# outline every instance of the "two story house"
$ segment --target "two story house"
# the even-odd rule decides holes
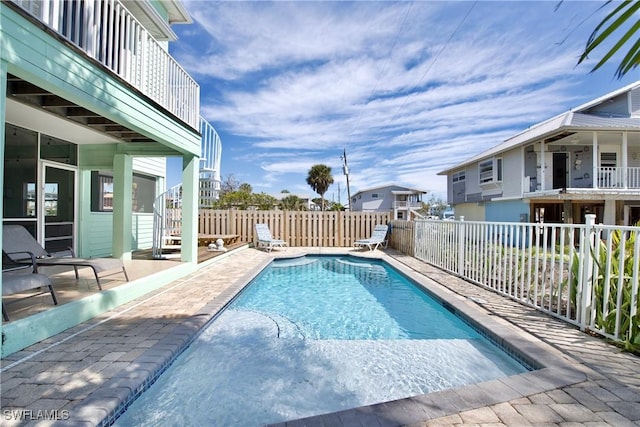
[[[165,157],[182,158],[182,263],[159,278],[139,279],[118,288],[119,295],[102,295],[75,305],[74,314],[58,315],[54,309],[3,326],[7,341],[5,345],[15,349],[65,329],[90,317],[194,271],[197,265],[197,219],[199,172],[201,148],[200,86],[169,54],[168,43],[177,38],[170,25],[192,21],[180,0],[153,1],[105,0],[64,1],[60,0],[8,0],[0,2],[0,147],[3,165],[2,206],[3,224],[23,224],[50,252],[72,246],[80,257],[112,256],[129,262],[133,250],[142,245],[149,246],[154,198],[164,191]]]
[[[411,220],[414,211],[422,208],[422,198],[426,191],[419,190],[393,184],[372,188],[359,191],[351,197],[350,206],[350,211],[377,212],[393,212],[393,218],[396,220]]]
[[[617,225],[634,224],[640,220],[640,80],[531,127],[491,149],[439,173],[447,176],[448,202],[455,208],[456,216],[464,216],[468,220],[568,223],[584,223],[585,214],[594,213],[598,223]]]

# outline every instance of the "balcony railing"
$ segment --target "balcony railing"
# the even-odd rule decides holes
[[[636,189],[640,188],[640,167],[630,167],[626,168],[620,167],[600,167],[598,170],[598,180],[597,178],[598,187],[603,188],[617,188]]]
[[[394,208],[397,209],[418,208],[422,207],[422,203],[421,202],[413,201],[395,201],[394,204]]]
[[[13,2],[31,14],[86,53],[90,57],[98,61],[136,88],[196,130],[199,124],[199,86],[191,77],[146,30],[118,0],[95,0],[73,1],[49,0],[13,0]]]

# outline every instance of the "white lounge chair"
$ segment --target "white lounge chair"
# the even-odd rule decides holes
[[[3,249],[11,260],[15,263],[22,264],[31,264],[34,257],[37,267],[52,266],[73,266],[77,280],[79,278],[78,267],[89,267],[92,269],[99,289],[102,290],[100,278],[123,272],[126,281],[130,281],[123,263],[120,259],[114,258],[76,258],[71,249],[70,250],[72,257],[54,256],[46,251],[35,238],[31,235],[27,229],[20,225],[11,225],[3,225]]]
[[[387,240],[386,237],[388,229],[388,225],[376,225],[373,232],[371,237],[367,239],[359,239],[354,242],[354,247],[368,247],[369,250],[375,250],[381,245],[386,248],[387,244]]]
[[[255,224],[255,228],[258,239],[257,244],[258,248],[263,248],[269,252],[275,247],[283,247],[288,244],[283,240],[275,239],[273,238],[269,228],[266,224]]]

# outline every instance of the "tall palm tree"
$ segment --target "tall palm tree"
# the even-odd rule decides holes
[[[311,188],[321,196],[322,203],[321,204],[321,210],[325,211],[324,210],[324,195],[328,189],[330,185],[334,183],[334,180],[331,173],[331,168],[325,165],[321,164],[317,164],[312,166],[308,173],[306,181],[311,187]]]

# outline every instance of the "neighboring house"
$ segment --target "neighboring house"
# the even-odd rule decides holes
[[[393,212],[393,218],[397,220],[408,220],[412,218],[412,214],[416,215],[416,211],[422,207],[422,197],[428,192],[392,184],[359,191],[351,197],[350,211],[377,212]]]
[[[55,250],[71,245],[81,257],[112,256],[129,261],[133,250],[150,244],[153,200],[164,190],[165,156],[182,157],[182,259],[186,264],[150,284],[136,282],[137,289],[151,289],[178,274],[185,275],[197,267],[197,217],[199,169],[201,150],[199,86],[168,53],[168,43],[176,39],[171,24],[192,22],[179,0],[154,1],[96,0],[72,1],[49,0],[33,1],[8,0],[0,2],[0,150],[3,155],[3,223],[23,224],[49,249]],[[39,320],[52,333],[87,315],[109,307],[117,297],[110,300],[97,299],[90,309],[78,310],[78,316],[54,317]],[[36,324],[22,330],[39,330]],[[11,322],[11,328],[18,328],[19,322]]]
[[[597,223],[616,225],[634,224],[640,219],[640,81],[634,83],[529,128],[489,150],[439,173],[447,176],[448,202],[455,208],[456,216],[464,216],[466,220],[510,221],[561,223],[584,223],[585,213],[595,213]]]

